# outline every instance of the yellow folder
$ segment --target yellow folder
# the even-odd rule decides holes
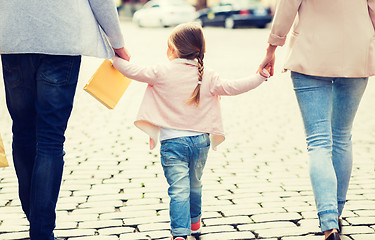
[[[117,104],[121,97],[124,93],[128,87],[132,80],[124,76],[116,69],[112,66],[112,62],[106,58],[103,62],[93,75],[83,89],[89,93],[108,108],[113,109]]]
[[[4,167],[8,167],[9,165],[9,164],[6,157],[4,147],[1,136],[0,137],[0,168]]]

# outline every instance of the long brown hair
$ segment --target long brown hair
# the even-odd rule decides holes
[[[169,42],[175,49],[178,57],[192,60],[197,59],[198,65],[198,80],[197,85],[188,101],[189,104],[194,104],[198,105],[200,100],[200,93],[201,83],[203,79],[204,67],[203,61],[204,57],[205,49],[205,41],[202,28],[198,23],[185,23],[177,26],[172,33],[169,38]]]

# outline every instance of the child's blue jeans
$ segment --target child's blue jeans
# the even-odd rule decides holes
[[[160,151],[161,155],[161,161],[164,171],[165,176],[169,185],[168,193],[171,199],[170,204],[171,231],[173,236],[179,236],[190,235],[191,222],[195,223],[201,218],[201,204],[202,188],[201,179],[206,161],[210,145],[210,141],[208,133],[196,136],[188,137],[180,137],[161,141],[161,147]]]

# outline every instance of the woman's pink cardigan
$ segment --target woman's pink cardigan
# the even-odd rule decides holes
[[[187,103],[198,82],[197,64],[194,60],[180,59],[176,59],[166,64],[162,64],[151,67],[143,67],[126,61],[117,57],[113,58],[113,65],[117,69],[124,75],[134,80],[147,83],[148,85],[135,122],[135,125],[150,136],[150,148],[153,149],[158,141],[159,131],[159,127],[174,129],[186,130],[209,133],[211,140],[211,145],[213,149],[225,140],[220,105],[220,95],[235,95],[243,93],[255,88],[261,84],[266,78],[259,75],[250,76],[240,79],[229,81],[222,81],[214,71],[205,68],[200,93],[200,102],[198,106]]]
[[[287,38],[287,34],[290,32],[289,50],[284,68],[289,70],[314,76],[335,77],[367,77],[375,74],[375,0],[279,0],[269,40],[270,45],[283,46]],[[292,32],[290,30],[293,24]]]

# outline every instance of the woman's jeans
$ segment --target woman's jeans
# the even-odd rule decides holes
[[[322,232],[332,229],[338,229],[338,216],[341,216],[346,201],[346,197],[352,168],[352,150],[351,133],[353,121],[369,78],[346,78],[318,77],[292,72],[291,76],[304,123],[309,157],[310,176]]]
[[[7,106],[13,122],[12,130],[13,134],[13,160],[19,184],[19,195],[22,207],[30,223],[30,240],[49,240],[54,239],[53,230],[55,226],[55,209],[60,188],[63,170],[63,144],[65,140],[64,134],[72,108],[81,60],[81,56],[62,56],[38,54],[6,54],[1,56],[2,60]]]
[[[190,235],[191,223],[196,223],[201,217],[201,204],[202,188],[201,179],[206,161],[210,145],[210,140],[208,134],[197,135],[199,136],[185,137],[180,137],[161,141],[161,161],[164,171],[165,176],[169,185],[168,193],[170,197],[170,213],[172,233],[173,236],[181,236]]]

